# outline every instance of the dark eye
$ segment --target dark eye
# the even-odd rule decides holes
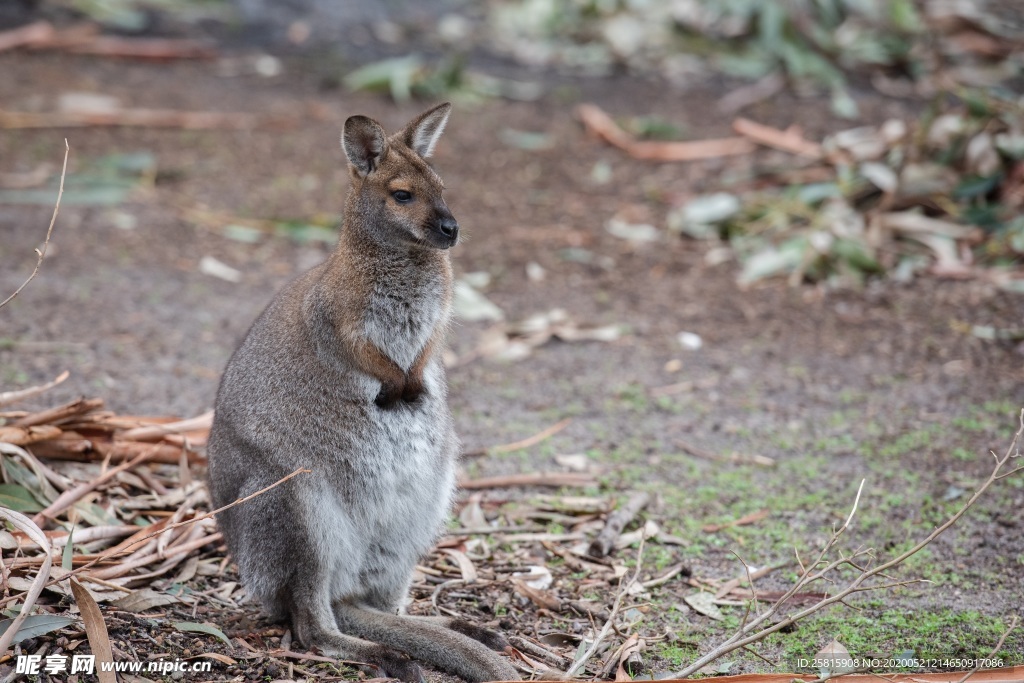
[[[400,203],[409,203],[412,199],[412,195],[410,192],[403,190],[397,190],[392,193],[393,198]]]

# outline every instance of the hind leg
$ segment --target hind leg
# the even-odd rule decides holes
[[[323,585],[315,585],[306,580],[299,580],[293,588],[288,591],[288,601],[293,631],[298,639],[307,647],[315,647],[328,656],[368,664],[378,670],[375,674],[390,678],[397,678],[408,683],[423,683],[424,679],[420,668],[405,655],[388,647],[340,632]]]

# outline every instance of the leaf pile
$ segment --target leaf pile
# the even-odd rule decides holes
[[[117,415],[104,409],[101,399],[81,399],[43,411],[31,412],[5,408],[60,383],[67,373],[48,385],[0,395],[0,505],[23,522],[13,530],[0,529],[0,546],[3,550],[6,592],[2,601],[10,616],[33,608],[33,586],[46,586],[34,605],[37,614],[23,621],[11,641],[13,645],[76,622],[62,617],[75,584],[68,582],[73,573],[92,599],[124,612],[140,612],[178,603],[196,602],[184,584],[197,575],[219,574],[223,569],[223,557],[204,557],[202,549],[220,540],[212,518],[198,519],[208,499],[203,483],[192,479],[188,464],[199,460],[195,448],[204,441],[210,415],[186,421]]]
[[[868,275],[885,273],[897,281],[906,281],[922,270],[949,277],[987,276],[1006,289],[1020,291],[1024,284],[1010,273],[1024,261],[1024,102],[968,94],[955,105],[943,97],[917,122],[909,125],[899,120],[838,132],[822,141],[815,165],[795,171],[794,175],[814,178],[813,182],[790,182],[784,189],[750,190],[738,195],[724,192],[698,198],[669,213],[669,228],[695,238],[725,239],[743,264],[740,282],[746,284],[782,274],[792,281],[827,281],[842,285],[858,284]],[[785,174],[770,182],[786,181]]]
[[[870,75],[875,86],[884,92],[931,94],[961,85],[991,85],[1020,75],[1022,64],[1020,47],[1024,42],[1024,25],[1019,16],[1000,17],[990,2],[945,2],[941,0],[678,0],[671,2],[638,2],[634,0],[491,0],[487,17],[487,45],[524,63],[581,73],[604,74],[623,66],[636,73],[657,75],[682,84],[709,70],[745,78],[758,79],[776,75],[777,88],[784,84],[782,76],[798,89],[826,87],[831,93],[834,112],[843,116],[857,116],[857,105],[847,92],[848,77],[854,73]]]

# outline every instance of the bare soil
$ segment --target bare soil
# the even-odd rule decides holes
[[[712,82],[684,93],[625,78],[558,85],[540,102],[458,105],[435,157],[466,238],[452,254],[459,273],[487,271],[493,279],[485,294],[513,320],[558,307],[582,323],[627,325],[630,333],[616,343],[550,343],[520,362],[474,361],[451,369],[451,400],[467,451],[518,440],[569,416],[572,424],[546,442],[522,452],[473,458],[465,464],[471,475],[559,470],[556,454],[586,453],[601,472],[600,496],[642,487],[659,494],[648,516],[688,543],[649,555],[649,577],[679,560],[697,577],[725,580],[743,573],[733,551],[755,566],[790,560],[796,545],[804,558],[846,514],[861,477],[869,480],[848,547],[870,544],[883,556],[925,535],[989,474],[992,451],[1005,451],[1024,403],[1024,348],[970,336],[959,323],[1019,327],[1024,319],[1024,299],[981,282],[922,278],[908,285],[879,281],[854,292],[768,282],[743,291],[735,285],[736,263],[707,264],[708,245],[671,237],[637,246],[608,234],[604,225],[615,212],[632,206],[660,226],[669,207],[721,184],[723,177],[787,160],[770,152],[702,163],[661,165],[631,160],[585,136],[571,114],[574,102],[592,100],[617,116],[652,115],[673,122],[695,138],[728,135],[728,123],[713,106],[728,84]],[[0,54],[0,103],[11,111],[51,110],[61,92],[86,91],[118,96],[126,106],[248,112],[288,119],[290,125],[247,131],[92,129],[0,131],[0,173],[23,173],[61,160],[65,136],[71,145],[70,172],[105,154],[147,150],[158,158],[156,182],[116,209],[63,205],[41,275],[0,315],[0,389],[45,382],[68,368],[73,377],[45,397],[48,404],[82,395],[103,397],[119,413],[193,415],[210,409],[221,368],[251,322],[281,284],[323,259],[330,247],[270,234],[251,244],[230,239],[217,227],[239,217],[297,219],[340,211],[347,181],[337,137],[346,115],[368,113],[393,129],[424,107],[330,88],[331,65],[300,57],[286,62],[284,75],[222,77],[213,63],[142,64],[42,54]],[[1024,605],[1024,480],[1019,476],[1003,481],[954,529],[901,574],[934,581],[880,594],[860,605],[870,617],[923,610],[1007,622]],[[181,656],[219,650],[240,660],[234,668],[215,663],[213,680],[272,679],[300,674],[275,659],[224,648],[215,638],[170,630],[175,614],[142,617],[116,612],[109,623],[117,647],[147,652],[141,633],[158,634],[163,650]],[[650,645],[647,663],[658,674],[707,650],[727,628],[681,606],[692,587],[682,577],[652,591],[644,633],[675,632],[676,645]],[[448,607],[528,637],[590,628],[584,617],[540,611],[500,581],[477,601],[451,597]],[[0,293],[12,291],[29,275],[51,208],[0,205]],[[784,96],[754,106],[746,115],[771,124],[801,123],[810,137],[851,125],[829,118],[823,102]],[[203,604],[189,620],[214,622],[259,650],[277,647],[284,630],[264,622],[253,605],[235,610]],[[866,121],[911,114],[914,106],[861,93]],[[498,135],[505,128],[549,134],[552,147],[534,152],[507,146]],[[691,445],[718,454],[775,458],[774,468],[696,458],[687,450]],[[212,256],[242,272],[241,283],[228,282],[199,272],[203,256]],[[700,526],[729,521],[762,508],[771,512],[765,521],[709,535]],[[541,545],[501,551],[509,562],[526,565],[555,559]],[[451,347],[461,353],[473,348],[483,324],[458,325]],[[812,655],[831,638],[810,626],[795,635]],[[914,635],[897,630],[869,649],[892,654]],[[587,593],[565,572],[555,588],[569,598]],[[1024,639],[1018,630],[1002,652],[1022,664]],[[762,660],[737,654],[733,671],[770,669]],[[596,185],[590,172],[598,161],[612,166],[612,182]],[[701,335],[703,348],[686,351],[676,339],[681,330]],[[488,492],[491,501],[529,499],[530,491]],[[693,386],[659,399],[651,389],[688,381]],[[938,640],[953,652],[964,634],[950,627]],[[228,216],[203,224],[188,218],[196,208]],[[430,590],[418,590],[413,611],[430,611]],[[764,579],[763,590],[783,587],[791,571]],[[542,265],[547,277],[535,282],[525,272],[530,261]],[[777,641],[764,654],[781,657],[787,645]],[[615,588],[604,588],[600,598],[610,605]],[[743,610],[728,607],[734,625]]]

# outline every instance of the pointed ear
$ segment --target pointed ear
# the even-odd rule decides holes
[[[385,152],[387,143],[384,129],[375,121],[365,116],[357,115],[348,118],[345,123],[341,142],[342,146],[351,165],[360,176],[364,177],[374,170]]]
[[[401,140],[421,157],[426,158],[431,155],[437,142],[445,127],[451,110],[451,103],[444,103],[425,112],[408,124],[399,135]]]

